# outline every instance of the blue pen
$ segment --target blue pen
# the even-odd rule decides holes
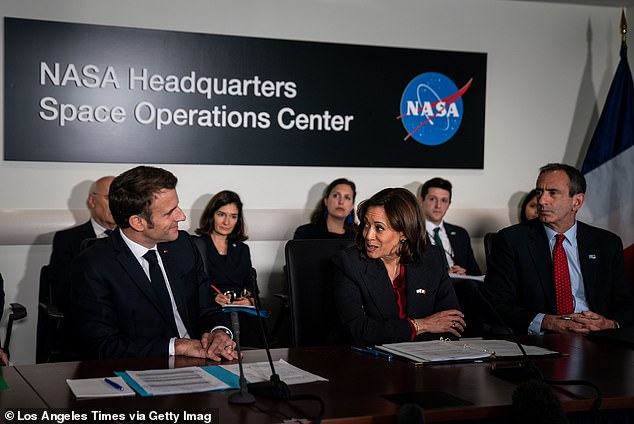
[[[114,381],[108,378],[105,378],[104,381],[111,386],[120,391],[124,391],[125,390],[124,387],[123,387]]]
[[[359,352],[369,354],[376,357],[382,357],[388,360],[389,361],[393,360],[393,355],[382,351],[367,347],[351,346],[351,349]]]

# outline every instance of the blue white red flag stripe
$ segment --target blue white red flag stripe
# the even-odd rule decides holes
[[[621,46],[620,60],[603,109],[583,163],[582,170],[587,180],[588,188],[584,207],[580,210],[580,219],[598,227],[605,228],[619,235],[623,241],[625,258],[625,264],[632,287],[634,287],[634,86],[630,69],[627,59],[627,47],[624,41]]]

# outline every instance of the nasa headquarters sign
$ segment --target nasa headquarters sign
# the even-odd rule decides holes
[[[166,163],[431,168],[483,168],[486,71],[486,54],[362,46],[226,36],[5,18],[5,160],[142,163]]]

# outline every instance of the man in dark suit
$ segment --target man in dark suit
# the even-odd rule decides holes
[[[62,312],[68,313],[70,282],[70,265],[72,261],[79,253],[81,244],[85,239],[106,237],[116,226],[109,209],[108,196],[109,188],[114,176],[105,176],[97,180],[91,185],[87,200],[87,205],[90,211],[91,218],[86,223],[67,229],[56,232],[54,236],[49,275],[51,285],[55,295],[55,301]]]
[[[565,164],[550,164],[541,168],[536,184],[539,218],[503,229],[496,236],[491,255],[491,264],[487,272],[485,286],[494,306],[511,327],[518,333],[540,334],[546,331],[562,333],[570,332],[580,333],[634,324],[634,301],[626,280],[622,242],[618,236],[608,231],[585,224],[576,220],[576,214],[584,203],[586,184],[584,176],[575,168]]]
[[[480,269],[475,259],[471,245],[470,236],[464,228],[442,221],[451,203],[452,197],[452,184],[447,180],[436,177],[427,181],[421,186],[418,200],[425,218],[427,235],[432,244],[441,246],[445,252],[446,260],[449,273],[468,275],[481,275]]]
[[[118,227],[110,237],[98,240],[76,258],[72,265],[71,294],[74,326],[88,356],[102,358],[177,355],[206,358],[218,361],[222,358],[236,359],[235,346],[226,327],[228,320],[218,305],[213,302],[210,283],[204,272],[201,257],[188,234],[178,229],[178,224],[186,218],[178,203],[178,196],[175,189],[177,178],[169,172],[159,168],[140,166],[127,171],[115,178],[111,185],[109,199],[112,215]]]

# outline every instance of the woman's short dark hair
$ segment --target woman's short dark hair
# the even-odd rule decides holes
[[[161,168],[146,166],[139,166],[126,171],[114,178],[110,186],[108,197],[110,210],[114,220],[120,229],[130,228],[129,217],[136,215],[142,216],[152,226],[150,207],[156,195],[163,190],[175,189],[178,179],[170,172]]]
[[[327,214],[327,209],[323,199],[327,199],[336,186],[342,184],[348,185],[352,189],[353,195],[353,204],[356,198],[356,186],[354,182],[345,178],[338,178],[330,183],[324,190],[322,197],[321,197],[311,215],[310,222],[314,224],[320,223],[326,220]],[[348,218],[346,220],[344,227],[347,230],[352,230],[355,222],[355,216],[354,207],[353,207]]]
[[[520,222],[526,222],[529,220],[526,215],[526,208],[528,204],[533,199],[537,196],[537,191],[536,189],[532,189],[528,194],[526,194],[521,203],[519,212]]]
[[[363,232],[365,224],[365,217],[369,207],[383,207],[389,223],[393,230],[403,233],[405,240],[400,246],[400,262],[404,264],[411,264],[417,262],[422,257],[426,244],[425,222],[414,194],[403,188],[385,188],[358,205],[357,213],[361,222],[357,229],[355,240],[357,246],[363,258],[369,259],[365,252],[365,241]]]
[[[230,239],[239,241],[243,241],[249,239],[245,232],[245,228],[243,214],[243,205],[238,194],[232,191],[224,190],[214,195],[204,209],[199,221],[199,227],[195,231],[196,234],[203,235],[207,235],[211,233],[214,227],[213,218],[216,211],[222,207],[229,204],[236,204],[238,211],[238,219],[233,231],[228,237]]]

